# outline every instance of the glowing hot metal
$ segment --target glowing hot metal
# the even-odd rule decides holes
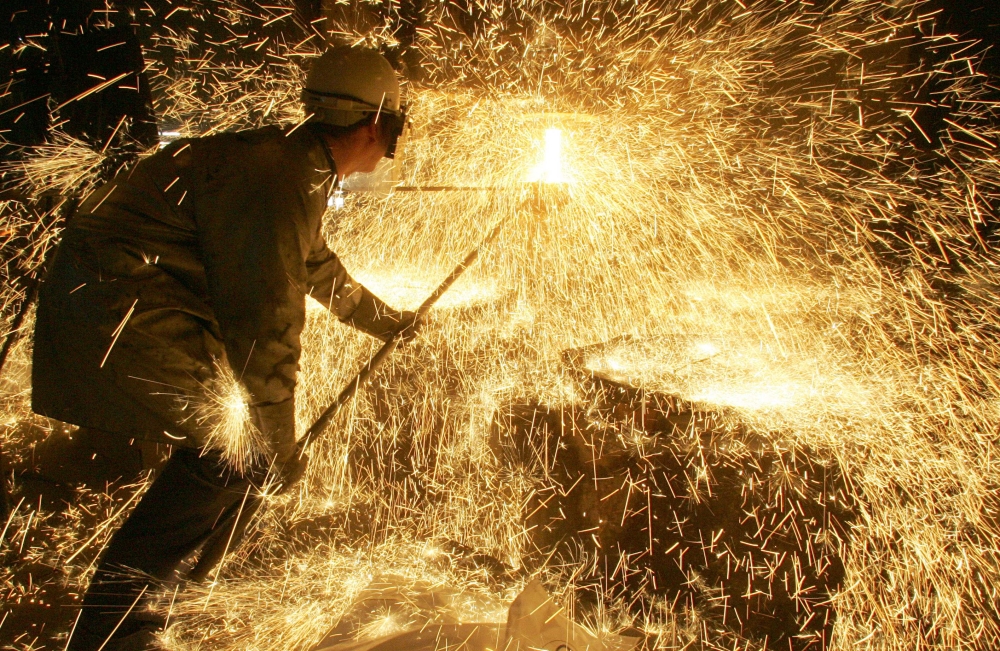
[[[562,149],[562,131],[557,128],[547,128],[544,135],[544,144],[543,157],[540,163],[534,168],[529,176],[528,181],[532,182],[553,183],[568,183],[569,179],[563,170]]]

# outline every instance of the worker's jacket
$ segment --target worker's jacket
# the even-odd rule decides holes
[[[34,343],[33,406],[36,413],[82,426],[131,434],[138,438],[194,447],[203,445],[206,425],[197,408],[205,403],[220,364],[227,364],[247,389],[261,426],[274,443],[287,443],[294,430],[294,395],[307,293],[322,303],[344,321],[383,339],[397,328],[400,316],[352,279],[321,236],[321,222],[336,174],[333,162],[319,136],[304,127],[287,134],[275,126],[264,129],[175,142],[119,176],[85,200],[70,221],[40,294]]]

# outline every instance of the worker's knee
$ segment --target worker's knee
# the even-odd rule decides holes
[[[184,471],[192,478],[219,491],[228,492],[245,492],[250,485],[260,485],[266,475],[266,469],[253,466],[243,473],[238,473],[232,465],[215,452],[206,450],[183,449],[176,452],[177,461],[184,467]]]

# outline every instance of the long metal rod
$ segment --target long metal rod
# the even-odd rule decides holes
[[[214,534],[203,544],[201,556],[187,576],[188,581],[200,582],[207,578],[212,569],[220,562],[230,548],[235,549],[241,540],[250,522],[262,504],[261,495],[253,495],[238,512],[232,510],[219,520]],[[343,406],[353,398],[361,387],[366,384],[399,344],[399,337],[393,335],[362,368],[355,377],[317,419],[298,443],[300,456],[312,441],[319,436]],[[501,220],[479,244],[476,248],[467,255],[424,301],[416,311],[417,319],[423,317],[437,301],[478,258],[482,250],[496,238],[504,224]]]

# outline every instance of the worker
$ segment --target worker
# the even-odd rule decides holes
[[[153,649],[160,622],[143,607],[146,596],[171,578],[179,565],[210,536],[221,515],[238,507],[250,490],[285,490],[302,476],[307,458],[296,451],[295,388],[307,295],[328,307],[341,321],[378,338],[412,338],[418,327],[416,313],[392,309],[351,277],[321,235],[322,217],[343,180],[354,172],[371,172],[383,157],[392,157],[406,121],[398,80],[389,62],[375,50],[338,46],[313,61],[302,96],[307,121],[290,129],[278,126],[176,141],[94,192],[72,216],[39,297],[33,361],[33,408],[37,413],[85,428],[88,451],[97,431],[121,451],[139,441],[173,447],[171,456],[101,556],[68,647],[70,651]],[[200,410],[227,373],[244,387],[251,422],[267,446],[264,454],[237,464],[212,437],[212,411]]]

